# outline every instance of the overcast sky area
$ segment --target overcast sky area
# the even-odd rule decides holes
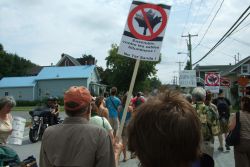
[[[119,44],[121,39],[129,10],[132,0],[36,0],[0,0],[0,41],[3,45],[5,50],[10,53],[14,53],[39,65],[45,66],[58,63],[62,53],[68,54],[75,58],[79,58],[84,54],[92,54],[97,60],[97,65],[106,68],[106,63],[105,59],[108,55],[108,51],[113,43]],[[185,66],[187,59],[187,54],[177,54],[177,52],[187,52],[186,39],[181,37],[181,35],[194,34],[198,34],[198,37],[192,37],[193,55],[193,63],[198,60],[207,53],[235,22],[243,12],[250,5],[249,0],[225,0],[213,22],[207,32],[202,41],[201,40],[204,34],[220,5],[223,0],[170,0],[166,1],[158,0],[144,0],[144,2],[171,4],[172,6],[162,46],[162,62],[157,67],[158,71],[157,75],[164,84],[172,83],[173,77],[178,75],[179,65],[175,62],[182,61]],[[250,18],[248,18],[237,28],[238,29],[198,65],[222,65],[235,64],[234,56],[239,52],[240,60],[250,55]],[[196,47],[199,42],[200,44]]]

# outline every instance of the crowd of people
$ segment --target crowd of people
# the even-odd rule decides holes
[[[127,150],[130,152],[130,158],[138,157],[141,167],[213,167],[214,139],[218,137],[220,145],[217,149],[222,152],[224,148],[229,151],[230,147],[224,142],[228,132],[234,128],[236,123],[234,114],[230,120],[231,104],[228,99],[224,97],[224,92],[220,90],[218,97],[214,99],[212,93],[200,87],[194,88],[191,94],[183,94],[174,90],[167,90],[163,92],[159,92],[156,96],[145,98],[142,92],[138,92],[134,97],[130,97],[125,93],[122,97],[118,97],[118,92],[116,87],[112,87],[109,96],[107,92],[104,96],[96,97],[92,97],[88,89],[81,86],[72,86],[64,93],[64,109],[67,116],[62,123],[50,126],[46,129],[43,135],[41,145],[39,162],[41,167],[68,166],[105,167],[115,167],[119,166],[120,155],[123,155],[123,163],[128,160]],[[243,96],[241,100],[240,121],[241,125],[240,134],[240,144],[234,147],[235,163],[236,167],[250,167],[250,96]],[[10,113],[12,108],[16,103],[12,97],[7,96],[0,99],[0,148],[6,146],[6,141],[12,130],[12,118]],[[125,110],[125,104],[129,97],[129,105],[121,137],[120,139],[117,135],[122,117]],[[55,115],[52,119],[56,120],[59,110],[53,110]]]

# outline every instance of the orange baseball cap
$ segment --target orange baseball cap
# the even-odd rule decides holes
[[[73,108],[66,105],[64,105],[65,109],[69,111],[73,111],[78,110],[82,108],[88,106],[92,99],[92,97],[88,89],[82,86],[71,86],[64,94],[64,104],[68,103],[69,102],[73,102],[79,105]]]

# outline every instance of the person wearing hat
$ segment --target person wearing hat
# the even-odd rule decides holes
[[[66,117],[62,124],[57,124],[57,125],[48,127],[45,131],[43,135],[41,146],[40,155],[40,167],[64,166],[95,167],[115,167],[114,153],[110,137],[109,136],[105,129],[89,124],[89,121],[91,113],[91,102],[92,98],[88,89],[84,87],[71,86],[65,93],[64,96],[64,104],[65,112],[68,117]]]

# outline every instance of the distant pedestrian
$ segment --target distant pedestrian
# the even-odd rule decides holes
[[[115,167],[115,162],[113,148],[110,137],[105,129],[89,124],[89,122],[91,111],[91,105],[90,105],[92,98],[87,88],[83,87],[72,86],[65,92],[64,97],[64,105],[65,111],[68,116],[63,122],[63,123],[48,127],[45,131],[43,135],[41,146],[40,155],[40,167],[66,166],[103,167]]]
[[[133,110],[133,107],[130,105],[129,104],[127,114],[125,120],[124,126],[123,129],[121,137],[122,135],[123,150],[122,148],[123,156],[123,162],[126,162],[127,160],[127,153],[126,155],[127,149],[127,145],[128,139],[127,128],[131,119],[132,114]],[[120,122],[121,122],[124,111],[127,98],[127,94],[125,94],[122,98],[122,103],[119,108],[119,118]]]
[[[105,98],[103,96],[99,96],[101,97],[97,97],[95,100],[95,104],[97,105],[99,111],[98,111],[100,116],[105,117],[108,121],[109,117],[109,112],[107,108],[105,106]]]
[[[133,105],[134,110],[135,109],[145,102],[145,98],[143,97],[142,92],[138,92],[136,95],[136,97],[134,97],[131,101]]]
[[[203,153],[205,153],[213,157],[214,147],[214,139],[212,131],[212,121],[210,117],[210,111],[208,107],[204,104],[206,96],[206,91],[201,87],[196,87],[192,92],[193,102],[194,102],[193,106],[197,113],[198,118],[199,117],[201,125],[202,139],[201,148]]]
[[[106,102],[106,107],[108,108],[109,112],[109,121],[114,131],[114,136],[116,136],[117,131],[119,127],[118,112],[118,108],[121,104],[121,103],[120,99],[116,96],[117,92],[117,88],[116,87],[112,87],[111,90],[111,96],[108,97],[105,102]]]
[[[13,119],[11,114],[11,110],[16,104],[16,103],[15,99],[11,96],[6,96],[0,99],[0,145],[5,145],[7,141],[8,136],[10,136],[12,132],[12,123]]]
[[[212,103],[214,103],[217,107],[219,114],[219,118],[221,131],[221,135],[218,136],[219,138],[220,145],[223,145],[223,139],[222,135],[224,134],[225,139],[228,133],[228,126],[230,115],[230,109],[231,105],[230,101],[226,98],[224,97],[224,93],[222,89],[219,90],[218,98],[214,99]],[[223,151],[223,147],[220,146],[218,149],[219,151]],[[230,150],[230,148],[229,146],[225,144],[226,149],[229,150]]]
[[[196,160],[199,156],[200,150],[201,135],[200,126],[200,122],[194,109],[191,104],[184,100],[182,95],[176,92],[170,91],[172,92],[167,91],[155,97],[150,99],[138,108],[138,113],[131,120],[128,127],[128,147],[130,151],[135,153],[139,160],[141,167],[190,167],[192,162]]]
[[[184,94],[185,99],[191,104],[193,103],[192,100],[192,95],[190,94]]]
[[[221,135],[220,124],[219,119],[219,115],[218,111],[217,106],[216,106],[211,102],[212,100],[212,93],[210,91],[206,91],[205,105],[207,106],[209,111],[210,111],[209,118],[211,121],[212,125],[211,129],[212,129],[213,136],[217,136]],[[219,142],[220,146],[219,148],[223,148],[223,143]],[[223,152],[223,149],[222,150]]]
[[[8,138],[11,134],[13,130],[12,125],[13,118],[12,117],[11,112],[12,108],[16,105],[16,103],[15,99],[11,96],[7,96],[0,98],[0,166],[7,166],[11,165],[8,163],[12,162],[13,165],[19,165],[20,161],[19,157],[16,152],[7,146],[7,140]]]
[[[113,129],[112,128],[110,124],[106,118],[100,115],[99,109],[98,108],[94,102],[91,102],[91,117],[89,122],[94,125],[96,125],[105,129],[106,129],[106,130],[110,136],[112,140],[112,143],[114,143]]]
[[[240,144],[235,146],[234,147],[234,153],[235,163],[235,167],[250,167],[250,97],[248,94],[247,96],[243,96],[241,100],[240,121],[240,126],[241,124],[240,131]],[[231,120],[229,124],[229,130],[233,130],[235,128],[236,122],[236,116],[234,115]]]

